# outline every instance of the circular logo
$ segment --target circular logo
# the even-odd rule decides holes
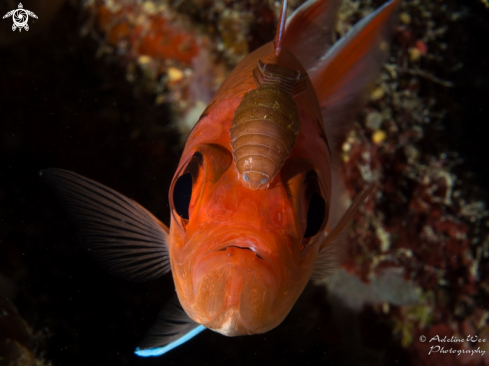
[[[13,21],[16,26],[20,28],[22,28],[27,24],[28,20],[28,14],[26,10],[22,9],[17,9],[13,14]]]
[[[420,341],[423,342],[427,339],[426,338],[424,335],[421,335],[419,338]]]

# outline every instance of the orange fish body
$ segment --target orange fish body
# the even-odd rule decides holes
[[[170,189],[171,222],[170,230],[138,204],[105,186],[73,173],[57,169],[44,170],[41,174],[61,200],[91,254],[113,275],[135,281],[144,281],[159,277],[171,268],[178,298],[164,309],[136,352],[140,356],[161,355],[208,328],[228,336],[263,333],[279,325],[289,312],[311,277],[322,278],[333,268],[342,245],[340,233],[346,228],[352,215],[369,195],[371,188],[363,191],[346,211],[337,201],[343,186],[338,176],[341,165],[338,145],[351,125],[351,118],[361,105],[387,54],[387,40],[391,34],[400,0],[392,0],[361,21],[344,37],[332,46],[331,41],[338,4],[338,0],[310,0],[297,9],[285,27],[286,1],[283,7],[275,39],[247,56],[234,70],[220,88],[190,134]]]
[[[299,110],[301,128],[294,148],[281,170],[264,190],[252,190],[244,185],[232,158],[230,131],[234,114],[246,93],[257,88],[252,74],[259,60],[264,63],[275,64],[307,75],[306,71],[292,53],[284,49],[276,57],[273,43],[268,43],[246,57],[222,85],[189,137],[173,185],[194,155],[200,153],[204,160],[192,192],[188,223],[184,225],[177,212],[172,210],[170,258],[177,292],[182,305],[191,318],[209,328],[227,335],[235,335],[263,333],[277,326],[289,312],[311,276],[318,250],[317,241],[302,245],[306,225],[307,209],[305,180],[308,172],[314,172],[317,177],[315,184],[326,202],[330,201],[331,191],[330,158],[319,104],[311,82],[307,78],[305,90],[294,98]]]

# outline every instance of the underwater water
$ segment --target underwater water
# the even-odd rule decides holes
[[[119,66],[116,56],[96,57],[100,44],[92,37],[80,37],[80,30],[87,20],[77,5],[66,3],[39,32],[33,33],[37,24],[31,21],[29,33],[11,31],[12,20],[1,20],[0,30],[0,296],[10,299],[34,334],[32,344],[21,349],[37,358],[37,363],[30,359],[13,365],[247,365],[251,363],[269,365],[394,365],[422,364],[417,354],[402,344],[400,335],[395,333],[393,324],[370,306],[356,313],[328,294],[326,287],[309,284],[290,314],[279,327],[265,334],[246,337],[228,338],[207,330],[184,345],[159,358],[139,358],[133,352],[166,300],[175,294],[171,274],[150,283],[133,284],[112,277],[98,267],[78,243],[74,229],[51,192],[37,174],[41,169],[56,167],[73,171],[109,186],[138,202],[165,223],[169,223],[168,190],[183,147],[176,118],[167,104],[156,104],[154,96],[127,81],[126,70]],[[447,34],[448,46],[464,66],[452,74],[446,75],[456,86],[438,95],[437,108],[447,110],[443,130],[427,132],[423,145],[429,150],[435,143],[458,153],[464,162],[454,169],[474,195],[487,203],[489,168],[486,160],[487,152],[489,89],[489,56],[486,49],[489,19],[489,11],[482,2],[473,0],[450,3],[453,7],[465,10],[464,17]],[[0,365],[10,365],[3,359],[14,346],[6,341],[9,324],[0,320]],[[476,296],[489,312],[489,287],[485,281],[486,290]],[[489,364],[487,353],[485,357],[473,356],[469,364]],[[430,94],[435,86],[424,82],[419,94]],[[489,268],[479,268],[481,278],[488,278]],[[268,41],[255,36],[249,47],[255,47],[253,42]],[[8,3],[6,9],[15,8],[18,4]],[[24,2],[26,9],[33,2]]]

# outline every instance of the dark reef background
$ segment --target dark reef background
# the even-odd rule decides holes
[[[83,20],[76,7],[65,3],[48,26],[28,38],[11,31],[11,21],[0,21],[0,40],[10,39],[0,47],[0,294],[11,298],[26,321],[35,332],[37,353],[53,365],[247,365],[251,363],[272,365],[365,364],[408,365],[412,363],[407,353],[395,342],[387,325],[377,323],[365,313],[359,321],[360,332],[368,341],[369,351],[361,351],[358,344],[343,337],[332,316],[332,305],[327,301],[325,288],[309,286],[283,325],[266,334],[249,337],[229,338],[207,331],[161,358],[145,359],[134,356],[133,351],[163,304],[174,292],[171,275],[147,284],[132,284],[113,278],[97,267],[77,243],[74,231],[55,198],[38,176],[39,170],[50,167],[68,169],[107,185],[140,203],[164,222],[169,223],[168,188],[179,159],[182,146],[168,106],[155,106],[152,97],[142,94],[135,95],[133,85],[127,82],[124,71],[103,59],[95,57],[97,45],[90,37],[79,37],[78,29]],[[480,1],[459,1],[468,11],[457,31],[450,33],[453,51],[465,66],[448,77],[457,85],[439,100],[448,110],[445,128],[441,133],[448,149],[459,152],[469,170],[475,173],[470,183],[486,192],[489,185],[488,149],[489,61],[487,38],[489,31],[489,12]]]

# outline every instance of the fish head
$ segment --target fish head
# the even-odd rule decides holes
[[[279,325],[291,309],[311,276],[317,256],[320,238],[328,215],[326,195],[313,163],[304,158],[290,158],[265,189],[252,190],[244,186],[234,163],[228,146],[216,144],[200,144],[185,155],[186,159],[174,177],[170,192],[172,219],[170,234],[170,256],[173,276],[179,300],[187,313],[194,321],[227,336],[263,333]],[[313,235],[305,236],[310,224],[308,217],[312,200],[317,198],[320,202]]]

